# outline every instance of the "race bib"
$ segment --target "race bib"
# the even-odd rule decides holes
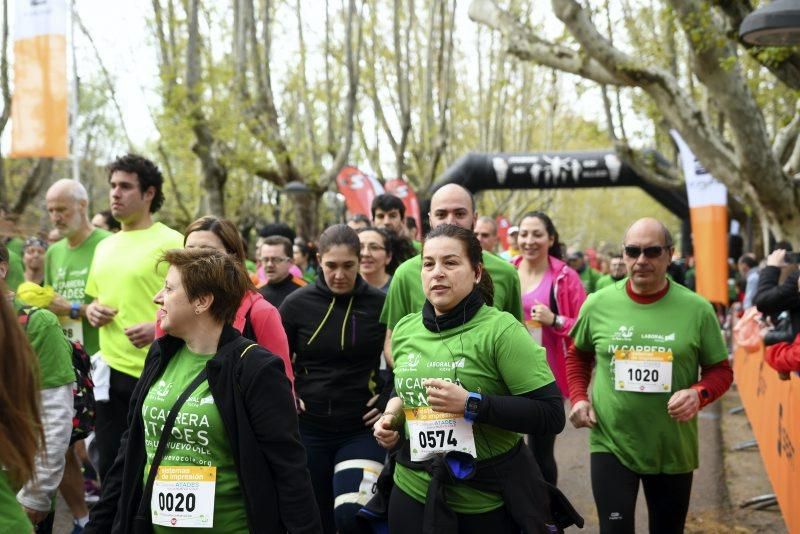
[[[151,502],[152,524],[168,527],[213,528],[216,476],[216,467],[184,466],[160,466],[158,470],[153,487]]]
[[[442,454],[452,451],[460,451],[477,458],[472,423],[465,420],[463,416],[435,411],[430,407],[404,408],[411,446],[411,461],[424,461],[438,454]]]
[[[525,320],[526,327],[533,340],[539,345],[542,346],[542,326],[541,322],[531,319]]]
[[[61,325],[65,335],[70,341],[77,342],[84,346],[83,325],[81,318],[75,319],[67,317],[60,317]]]
[[[614,358],[615,374],[615,389],[619,391],[626,391],[650,393],[663,393],[671,391],[672,368],[673,355],[671,351],[661,352],[626,350],[616,350]]]

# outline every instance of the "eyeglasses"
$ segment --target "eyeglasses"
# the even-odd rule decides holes
[[[275,265],[279,265],[287,261],[289,261],[289,257],[262,257],[260,261],[264,264],[272,263]]]
[[[378,252],[384,250],[386,250],[386,248],[376,243],[367,243],[361,245],[360,250],[364,252],[365,249],[371,253]]]
[[[667,246],[651,246],[647,247],[633,246],[624,246],[624,251],[626,256],[632,259],[638,259],[642,254],[649,259],[654,259],[661,256],[662,252],[671,248]]]
[[[492,236],[492,234],[487,232],[475,232],[475,236],[481,238],[487,238]]]

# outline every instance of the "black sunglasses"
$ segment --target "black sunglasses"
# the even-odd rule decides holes
[[[632,259],[639,258],[642,252],[646,258],[653,259],[660,257],[662,252],[671,248],[667,246],[651,246],[647,247],[633,246],[624,246],[625,255]]]

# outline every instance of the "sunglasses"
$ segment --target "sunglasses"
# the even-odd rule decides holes
[[[638,259],[642,254],[649,259],[654,259],[661,256],[662,252],[669,249],[671,247],[663,246],[651,246],[647,247],[633,246],[624,246],[625,255],[632,259]]]

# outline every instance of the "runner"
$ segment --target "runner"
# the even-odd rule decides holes
[[[301,406],[300,431],[308,456],[308,463],[325,534],[359,532],[355,519],[356,512],[372,495],[372,486],[382,468],[385,454],[372,437],[370,428],[384,408],[392,386],[391,379],[386,383],[381,396],[377,395],[376,382],[385,327],[377,321],[386,295],[371,287],[358,274],[360,242],[356,233],[345,224],[330,226],[320,237],[319,250],[322,275],[315,282],[296,291],[287,297],[280,309],[290,348],[294,355],[297,395]]]
[[[293,245],[288,239],[282,236],[271,236],[264,239],[259,247],[258,258],[267,276],[267,283],[259,288],[259,293],[271,304],[277,308],[289,294],[306,285],[306,281],[290,272],[293,265]]]
[[[42,286],[44,279],[44,261],[46,252],[49,245],[45,240],[35,236],[27,239],[23,247],[23,263],[25,268],[24,275],[25,281],[33,283]]]
[[[419,274],[422,269],[421,255],[416,255],[400,265],[394,275],[380,319],[387,327],[386,341],[384,345],[384,355],[391,366],[391,334],[396,324],[406,315],[421,311],[425,301],[425,297]],[[457,184],[447,184],[438,189],[432,196],[429,216],[431,229],[443,224],[453,224],[472,231],[477,218],[474,199],[469,191]],[[503,311],[507,311],[522,322],[519,279],[513,266],[494,254],[484,252],[483,261],[494,283],[494,306]]]
[[[651,533],[683,533],[691,490],[693,472],[698,466],[697,412],[703,407],[722,395],[731,384],[732,374],[717,318],[709,302],[666,278],[666,272],[673,250],[673,240],[665,226],[658,220],[647,218],[636,221],[624,235],[625,262],[630,276],[626,283],[609,286],[588,297],[571,332],[574,342],[566,361],[572,405],[570,419],[574,427],[590,427],[591,474],[592,486],[602,533],[633,533],[636,501],[640,480],[644,488]],[[596,367],[591,402],[586,394],[594,363]],[[698,376],[698,367],[702,367],[702,380]]]
[[[377,441],[384,447],[393,448],[403,433],[404,442],[397,459],[388,511],[389,531],[395,534],[427,532],[482,533],[557,532],[551,520],[548,491],[531,454],[523,445],[519,433],[550,434],[561,432],[565,422],[563,404],[542,348],[534,343],[514,316],[492,307],[492,281],[482,265],[485,255],[472,230],[445,223],[429,233],[424,243],[421,277],[426,299],[422,311],[406,316],[396,326],[392,340],[396,363],[395,387],[399,397],[393,398],[373,431]],[[471,472],[470,480],[458,481],[458,472]],[[431,473],[440,473],[443,479],[432,479]],[[449,461],[441,461],[445,452]]]
[[[294,379],[286,336],[277,309],[263,298],[258,292],[251,287],[245,294],[236,313],[232,326],[246,337],[256,342],[269,351],[282,359],[287,376],[293,385]],[[243,265],[245,257],[244,245],[235,226],[231,221],[213,216],[204,216],[190,224],[185,231],[184,245],[186,249],[210,249],[229,254]],[[157,325],[156,337],[161,337],[165,332]]]
[[[315,250],[308,244],[295,242],[293,246],[293,263],[299,268],[302,273],[302,277],[306,282],[311,283],[315,281],[317,277],[317,267]]]
[[[569,397],[566,375],[566,359],[567,347],[571,342],[568,334],[586,297],[581,281],[576,272],[561,260],[562,249],[558,234],[552,220],[543,212],[530,212],[523,215],[519,224],[518,244],[521,254],[512,261],[519,271],[523,308],[527,328],[533,339],[546,350],[548,363],[563,397]],[[553,485],[557,484],[558,472],[554,454],[555,434],[529,436],[528,444],[541,469],[544,478]]]
[[[609,273],[601,277],[596,284],[596,289],[598,290],[610,285],[612,285],[624,279],[627,275],[627,269],[621,253],[614,253],[609,256]]]
[[[386,293],[392,280],[392,274],[399,263],[392,254],[392,237],[384,228],[372,227],[358,230],[358,235],[361,245],[360,262],[359,271],[361,275],[368,284]]]
[[[63,238],[48,248],[45,259],[44,272],[44,285],[53,287],[56,297],[47,308],[57,315],[65,334],[71,341],[80,343],[89,355],[95,355],[99,350],[98,329],[90,325],[85,316],[87,306],[92,300],[85,295],[86,282],[97,244],[112,234],[104,230],[93,227],[88,218],[88,193],[80,183],[74,180],[62,179],[54,183],[48,190],[45,198],[50,221]],[[72,534],[79,534],[88,521],[89,511],[85,501],[84,480],[81,471],[81,464],[75,449],[83,444],[74,443],[67,452],[65,470],[60,490],[72,513],[75,527]]]
[[[132,397],[129,425],[119,454],[105,480],[101,500],[93,509],[86,533],[129,533],[151,528],[156,532],[262,532],[319,532],[319,521],[297,428],[294,399],[280,359],[242,336],[231,325],[251,284],[245,269],[233,256],[212,250],[168,250],[163,260],[170,265],[163,289],[153,298],[162,311],[162,326],[168,334],[152,345],[141,378]],[[165,446],[160,446],[165,436],[170,436]],[[144,520],[135,520],[138,511]]]
[[[6,289],[5,284],[0,284],[4,294],[0,301],[0,323],[3,334],[0,338],[0,350],[3,356],[0,360],[0,409],[3,415],[3,423],[0,427],[0,473],[0,533],[32,533],[32,525],[22,507],[15,498],[15,490],[34,477],[38,447],[43,439],[36,362],[28,342],[18,325],[18,318],[15,310],[5,297]],[[4,278],[8,270],[8,252],[5,245],[0,244],[0,278]]]
[[[584,286],[585,292],[589,294],[597,290],[597,281],[602,277],[601,273],[592,268],[586,260],[583,252],[570,248],[567,253],[567,262],[570,267],[577,271]]]

